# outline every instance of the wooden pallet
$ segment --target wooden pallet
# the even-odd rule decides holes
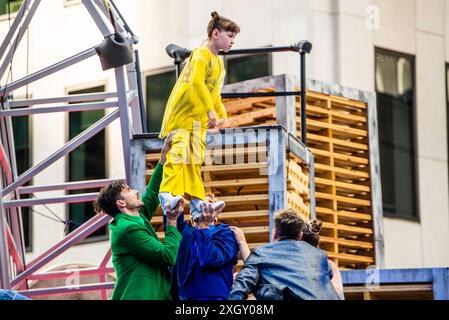
[[[269,242],[269,214],[268,205],[269,201],[268,190],[268,165],[266,157],[267,147],[242,146],[224,150],[207,150],[205,163],[202,168],[203,177],[206,193],[213,193],[217,198],[226,202],[226,207],[219,217],[221,222],[241,227],[244,231],[250,246]],[[147,166],[146,174],[148,183],[159,158],[159,152],[146,154]],[[161,211],[160,207],[151,222],[159,232],[159,236],[163,239]],[[233,162],[239,159],[241,163],[233,163],[225,164],[225,155],[230,156]],[[190,220],[188,205],[185,210],[186,220]]]
[[[370,181],[367,106],[364,102],[308,91],[307,96],[307,135],[308,147],[315,156],[316,213],[318,217],[324,221],[321,246],[342,269],[364,268],[375,263],[371,203],[371,186]],[[276,123],[276,107],[275,98],[264,97],[245,99],[228,99],[225,104],[230,120],[226,127],[266,125]],[[288,158],[288,205],[302,213],[308,213],[308,184],[300,164],[297,159]],[[297,96],[296,105],[297,135],[300,139],[300,102]],[[274,90],[270,88],[264,91]]]
[[[317,216],[324,221],[323,230],[322,247],[328,251],[330,257],[341,267],[349,269],[356,268],[364,268],[374,263],[374,249],[371,207],[371,187],[370,182],[367,114],[366,104],[361,102],[313,92],[309,92],[307,96],[307,118],[308,146],[315,155],[315,175]],[[298,137],[300,137],[300,120],[297,116]],[[297,114],[300,114],[300,102],[298,98],[297,103]]]
[[[260,146],[247,145],[230,148],[206,150],[205,164],[201,167],[206,193],[213,193],[217,198],[226,202],[226,207],[219,217],[221,222],[240,227],[244,232],[248,243],[251,249],[269,242],[270,233],[269,226],[270,216],[269,201],[268,148],[264,145]],[[285,159],[286,170],[287,200],[289,205],[308,217],[309,214],[309,182],[308,171],[300,159],[291,152],[287,152],[287,159]],[[152,175],[159,159],[159,152],[146,154],[146,182],[148,182]],[[164,239],[161,210],[159,208],[151,222],[162,240]],[[241,259],[235,268],[235,272],[239,270],[244,263]],[[190,220],[189,210],[186,206],[185,213],[186,221]],[[234,108],[243,110],[242,104],[234,104]]]

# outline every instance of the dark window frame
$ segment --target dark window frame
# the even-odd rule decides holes
[[[389,55],[399,58],[405,58],[410,60],[411,62],[413,93],[412,115],[412,119],[411,123],[413,132],[413,144],[414,152],[413,156],[415,181],[415,200],[414,204],[415,208],[415,215],[414,217],[406,215],[394,214],[387,212],[383,209],[383,217],[394,219],[420,223],[421,217],[419,195],[420,186],[419,175],[418,155],[417,110],[417,93],[416,70],[416,56],[400,51],[395,51],[381,47],[375,46],[375,57],[377,52],[378,53]],[[377,102],[377,82],[375,78],[374,80],[376,97]],[[377,62],[374,56],[374,70],[377,71]],[[376,102],[376,108],[378,108],[378,104]]]
[[[148,99],[148,92],[146,91],[147,85],[148,77],[157,76],[157,75],[166,74],[174,72],[176,73],[176,68],[173,64],[172,66],[166,66],[146,71],[142,72],[142,86],[144,89],[144,102],[146,113],[147,119],[146,119],[148,127],[148,131],[150,132],[153,130],[150,130],[149,117],[150,116],[149,107],[150,107]],[[186,62],[184,62],[182,66],[183,67],[184,66]],[[173,85],[170,89],[170,92],[173,88]]]
[[[229,84],[229,74],[228,69],[229,71],[228,65],[229,61],[236,60],[240,58],[242,58],[256,56],[266,55],[268,59],[268,68],[269,74],[266,76],[270,76],[273,75],[273,54],[271,53],[265,53],[263,54],[250,54],[228,55],[224,56],[224,59],[223,59],[225,67],[226,73],[226,77],[224,82],[224,86],[225,85]]]
[[[10,0],[9,2],[20,2],[16,8],[14,8],[14,4],[11,4],[11,13],[10,11],[11,17],[14,17],[18,11],[23,1],[24,0]],[[7,16],[8,16],[8,9],[7,4],[8,0],[2,0],[1,2],[0,0],[0,5],[1,6],[3,1],[4,1],[5,8],[4,9],[4,13],[3,10],[0,6],[0,13],[0,17]],[[14,10],[15,9],[17,10]]]
[[[66,88],[66,95],[75,94],[80,91],[92,89],[99,87],[103,87],[104,91],[102,92],[107,92],[108,90],[107,82],[102,82],[94,83],[83,86],[77,87],[70,87]],[[106,233],[102,235],[88,237],[81,241],[75,246],[80,246],[88,244],[99,243],[106,241],[108,241],[110,237],[110,233],[109,229],[106,224],[105,229]],[[110,172],[108,162],[109,155],[108,132],[108,127],[104,128],[105,140],[105,176],[108,177]],[[70,114],[68,113],[65,120],[66,124],[65,135],[65,140],[69,142]],[[66,156],[65,163],[65,181],[69,180],[70,173],[69,156]],[[67,220],[71,219],[70,218],[70,204],[65,204],[65,215]],[[107,114],[106,109],[104,109],[105,115]],[[70,231],[73,232],[74,230]],[[65,234],[68,235],[69,233]]]

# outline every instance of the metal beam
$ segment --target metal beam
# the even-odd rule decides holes
[[[270,130],[268,140],[268,161],[269,165],[268,170],[268,176],[269,210],[269,232],[270,242],[273,242],[274,230],[274,215],[278,210],[287,208],[287,168],[285,165],[285,160],[287,156],[286,152],[287,148],[285,136],[281,128],[277,130]]]
[[[50,185],[32,186],[27,186],[19,188],[18,190],[20,194],[31,194],[35,193],[52,191],[57,190],[72,190],[91,189],[100,188],[109,184],[117,180],[125,180],[123,179],[105,179],[101,180],[96,180],[84,181],[70,182],[59,184]]]
[[[8,66],[11,62],[14,55],[23,37],[23,36],[28,28],[29,24],[35,13],[41,1],[42,0],[35,0],[33,4],[32,4],[24,21],[20,28],[16,38],[11,46],[9,51],[0,67],[0,80],[4,75],[5,71],[7,70]],[[22,13],[23,15],[23,10]]]
[[[62,271],[55,271],[51,272],[39,273],[31,275],[28,279],[31,280],[43,281],[44,280],[51,280],[55,279],[66,278],[68,273],[78,273],[80,277],[95,276],[102,274],[111,274],[115,272],[113,267],[109,268],[97,268],[75,269],[69,269]]]
[[[124,157],[125,171],[126,180],[128,185],[130,184],[130,168],[130,144],[131,138],[129,122],[128,103],[127,99],[127,95],[122,93],[127,92],[125,77],[125,67],[122,66],[115,69],[116,82],[117,86],[118,97],[119,107],[119,114],[121,126],[122,142],[123,153]]]
[[[30,207],[39,205],[63,203],[67,204],[74,203],[80,203],[94,201],[99,193],[88,193],[86,194],[81,194],[69,195],[58,197],[44,198],[32,199],[12,200],[8,200],[3,202],[4,208],[9,209],[9,208],[26,207]]]
[[[16,287],[24,281],[31,275],[51,261],[63,253],[67,250],[72,246],[82,241],[88,236],[109,222],[112,218],[105,214],[95,216],[82,226],[78,228],[63,240],[48,250],[43,254],[28,265],[28,269],[16,277],[11,283],[11,287]]]
[[[110,290],[114,289],[114,282],[105,283],[82,285],[70,287],[59,287],[39,289],[27,290],[23,291],[19,291],[19,293],[30,298],[41,296],[60,295],[77,294],[87,292],[105,290]]]
[[[117,92],[108,92],[106,93],[95,93],[72,95],[60,97],[39,99],[31,99],[23,100],[9,101],[8,103],[11,109],[22,107],[26,107],[35,105],[48,104],[62,103],[79,102],[96,101],[117,98]]]
[[[104,14],[100,14],[99,10],[96,6],[92,0],[82,0],[82,2],[91,16],[97,26],[105,39],[108,36],[115,33],[113,29],[111,26],[109,21],[106,22]]]
[[[63,147],[43,161],[39,164],[30,169],[24,173],[14,182],[5,188],[1,194],[3,197],[7,195],[23,185],[29,181],[36,175],[41,172],[56,161],[65,156],[97,134],[116,119],[119,117],[118,110],[106,116],[69,142]]]
[[[4,53],[6,52],[6,48],[7,48],[18,27],[23,19],[25,10],[27,10],[31,0],[24,0],[21,5],[19,10],[17,13],[13,23],[9,29],[7,34],[3,41],[1,46],[0,47],[0,59],[2,58]]]
[[[11,287],[9,282],[10,274],[10,267],[9,263],[8,250],[7,239],[5,231],[7,226],[5,217],[4,213],[3,204],[2,198],[0,196],[0,288],[5,289],[10,289]],[[0,191],[3,184],[2,178],[0,180]]]
[[[5,228],[8,246],[8,252],[16,266],[17,272],[20,272],[19,273],[24,271],[24,267],[23,262],[13,238],[13,236],[9,227],[7,225],[6,228]]]
[[[0,98],[9,93],[29,84],[33,82],[41,79],[54,73],[64,69],[72,65],[96,55],[95,46],[71,57],[67,59],[61,61],[49,67],[43,69],[5,86],[0,89]]]
[[[117,107],[119,104],[115,101],[110,102],[101,102],[82,104],[75,104],[59,106],[49,107],[25,108],[16,109],[12,110],[6,110],[0,111],[0,117],[12,117],[32,115],[39,114],[56,113],[61,112],[76,112],[94,110],[99,110]]]

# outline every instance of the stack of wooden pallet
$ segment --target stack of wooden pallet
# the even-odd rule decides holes
[[[309,148],[315,156],[315,183],[316,187],[317,215],[324,223],[321,240],[321,246],[342,269],[364,268],[374,263],[374,248],[371,207],[368,134],[367,125],[367,107],[365,103],[336,96],[327,95],[309,91],[307,95],[307,140]],[[271,124],[276,122],[276,107],[275,98],[264,98],[237,99],[229,100],[225,103],[229,118],[228,127]],[[299,193],[288,190],[288,205],[303,213],[308,211],[306,190],[300,189]],[[291,156],[287,161],[289,184],[304,180],[308,177],[302,174],[301,167]],[[300,100],[296,99],[297,117],[297,137],[300,138]],[[309,185],[304,181],[304,186]]]
[[[352,268],[362,268],[374,263],[373,252],[373,230],[371,222],[371,205],[369,155],[366,103],[350,100],[339,97],[310,92],[307,96],[307,137],[308,145],[315,157],[315,177],[317,208],[317,216],[324,221],[323,236],[321,240],[322,245],[341,267]],[[299,127],[300,121],[298,116],[297,121]],[[299,115],[299,100],[297,112]]]
[[[269,226],[269,201],[268,150],[267,146],[234,145],[225,149],[207,149],[205,162],[202,168],[203,177],[206,193],[211,193],[218,199],[226,202],[226,207],[219,217],[221,222],[240,227],[245,233],[248,244],[252,248],[269,242],[270,233]],[[289,161],[285,163],[287,171],[287,186],[288,194],[287,199],[290,206],[307,216],[309,212],[309,190],[308,185],[309,181],[307,171],[302,168],[302,160],[289,151],[288,155]],[[147,165],[146,182],[148,182],[159,158],[159,152],[146,154]],[[160,207],[151,222],[163,240],[161,210]],[[190,219],[188,206],[185,210],[186,221]],[[239,266],[243,265],[241,260]]]
[[[309,91],[307,95],[307,146],[314,155],[316,214],[324,223],[321,235],[321,246],[342,269],[364,268],[375,263],[372,219],[367,118],[367,105],[362,102]],[[269,180],[267,174],[267,150],[260,147],[240,145],[226,150],[216,149],[207,151],[204,165],[202,169],[206,191],[214,194],[222,200],[226,201],[227,205],[220,218],[223,222],[241,227],[245,232],[250,247],[269,242]],[[230,99],[224,101],[229,117],[227,128],[248,126],[272,125],[278,122],[276,118],[277,113],[276,98],[270,97]],[[307,216],[309,215],[309,180],[308,169],[301,159],[288,150],[285,161],[286,171],[286,192],[287,206]],[[148,179],[157,161],[159,154],[147,154]],[[297,119],[297,137],[300,138],[300,102],[298,97],[295,102]],[[160,211],[154,221],[156,228],[161,222]]]

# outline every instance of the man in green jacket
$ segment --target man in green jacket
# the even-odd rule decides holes
[[[138,191],[130,189],[123,181],[116,181],[102,188],[94,204],[98,213],[105,212],[114,218],[110,225],[111,239],[112,260],[117,279],[112,298],[114,300],[170,300],[171,273],[169,268],[175,265],[178,249],[182,238],[176,227],[177,218],[183,212],[184,200],[180,201],[177,208],[173,210],[167,208],[167,223],[164,243],[161,242],[150,222],[159,204],[158,195],[163,173],[163,165],[171,145],[171,134],[165,141],[160,160],[156,167],[145,192],[140,200]]]

